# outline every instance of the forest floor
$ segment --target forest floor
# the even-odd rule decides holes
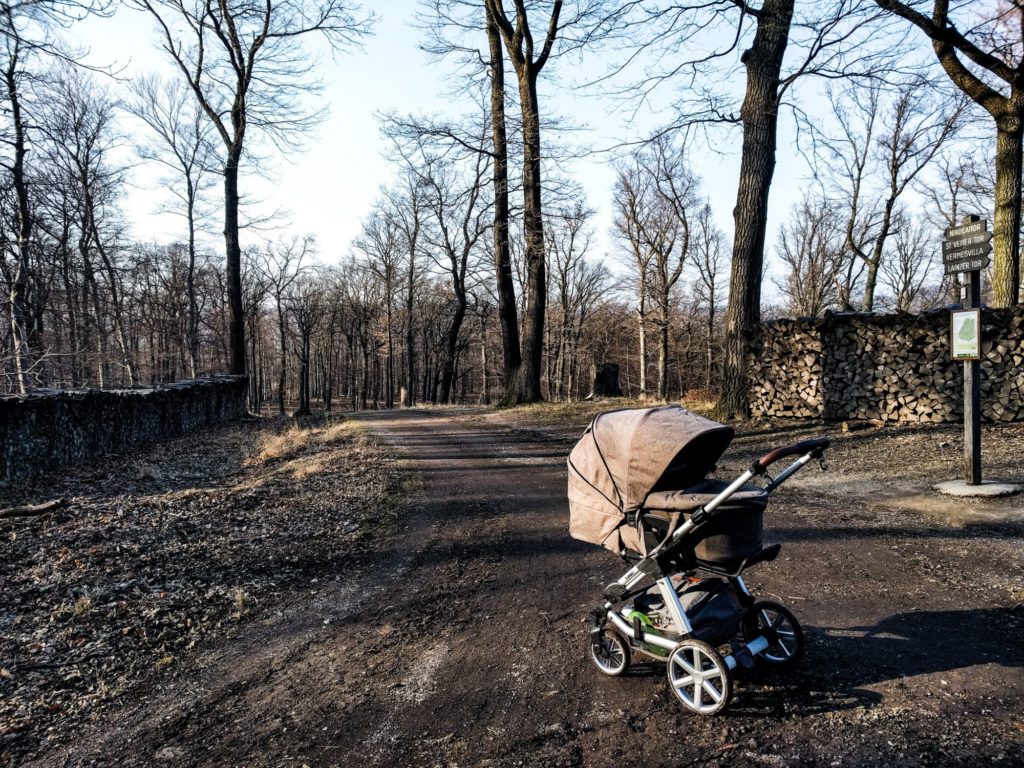
[[[109,587],[134,578],[137,587],[93,600],[88,609],[110,611],[105,636],[85,642],[119,644],[129,616],[161,604],[114,543],[120,529],[158,513],[125,512],[112,527],[94,518],[91,536],[61,550],[47,546],[48,526],[85,525],[94,509],[13,530],[16,565],[0,564],[0,577],[21,591],[13,608],[0,602],[1,731],[19,715],[2,708],[28,675],[50,678],[50,698],[24,716],[49,718],[51,731],[32,726],[0,735],[0,752],[32,766],[342,766],[356,761],[365,766],[764,766],[1021,765],[1024,753],[1024,500],[949,501],[930,492],[930,485],[958,475],[961,445],[957,428],[841,430],[808,422],[745,426],[722,462],[720,477],[736,474],[760,453],[812,434],[835,433],[828,473],[811,466],[774,494],[766,516],[767,537],[785,543],[780,557],[745,574],[752,591],[787,603],[806,626],[808,652],[791,672],[741,674],[731,708],[711,719],[689,715],[676,702],[665,681],[664,664],[641,664],[621,679],[603,678],[588,660],[586,614],[623,567],[612,554],[567,537],[565,456],[593,413],[614,403],[572,407],[548,406],[504,412],[425,410],[363,414],[358,421],[393,449],[357,437],[338,450],[311,437],[303,459],[346,474],[347,481],[317,486],[283,469],[289,459],[271,459],[280,483],[270,500],[258,491],[226,521],[228,530],[275,519],[286,503],[288,526],[229,557],[186,563],[176,579],[211,576],[207,589],[267,581],[258,603],[236,619],[231,598],[221,598],[221,627],[149,656],[148,669],[66,726],[45,707],[84,683],[59,679],[79,645],[47,655],[60,666],[31,670],[31,636],[46,647],[75,614],[72,590],[37,596],[24,586],[94,546],[106,552]],[[118,485],[139,460],[166,483],[190,448],[196,473],[224,464],[228,478],[197,494],[226,493],[248,470],[228,452],[204,462],[198,442],[143,451],[93,483]],[[985,428],[986,469],[992,478],[1024,481],[1024,425]],[[212,503],[196,501],[198,522],[180,541],[230,537],[199,510]],[[370,451],[350,470],[319,454],[335,450]],[[350,513],[398,524],[346,533]],[[108,514],[135,507],[144,490],[120,491]],[[152,541],[147,549],[164,564],[176,561],[175,549]],[[187,600],[166,613],[165,622],[176,622],[192,608]],[[45,600],[57,618],[37,623],[37,602]],[[253,437],[237,436],[235,452],[250,456]],[[376,488],[365,506],[344,492]],[[393,499],[403,487],[412,491],[395,512]],[[342,545],[348,535],[364,538],[356,551]],[[194,513],[182,507],[176,526],[186,526]],[[249,483],[262,483],[267,473],[254,470]],[[6,645],[15,616],[18,641]],[[289,556],[309,564],[288,569]]]
[[[285,604],[312,602],[323,588],[338,583],[365,543],[396,527],[398,500],[405,495],[408,477],[388,452],[355,422],[315,422],[300,428],[276,419],[254,419],[103,459],[0,493],[0,508],[63,499],[65,506],[46,515],[0,521],[0,767],[14,765],[54,744],[72,743],[90,723],[101,722],[126,702],[150,695],[197,661],[196,649],[236,639],[251,625],[274,621]]]

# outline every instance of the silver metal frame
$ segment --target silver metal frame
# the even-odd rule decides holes
[[[655,581],[681,638],[679,642],[658,634],[643,632],[642,643],[674,651],[684,641],[692,636],[693,628],[669,576],[662,576]],[[702,507],[704,514],[711,513],[738,491],[757,474],[752,469],[748,469],[711,501]],[[770,492],[779,486],[813,459],[813,452],[809,452],[795,461],[769,482],[765,489]],[[613,608],[614,603],[607,600],[604,604],[607,618],[624,637],[637,642],[632,626]],[[696,526],[691,517],[648,554],[645,560],[654,557],[664,548],[679,541],[690,533]],[[638,564],[625,573],[616,583],[631,591],[649,575],[640,569]],[[770,642],[763,634],[745,644],[745,649],[755,656],[759,655],[769,648]],[[751,596],[741,577],[731,579],[744,596]],[[732,653],[723,658],[731,671],[739,664]]]

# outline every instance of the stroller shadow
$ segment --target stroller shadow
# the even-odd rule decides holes
[[[872,626],[838,627],[804,627],[808,643],[804,658],[792,672],[768,669],[761,664],[751,672],[740,672],[742,694],[730,710],[738,715],[765,715],[780,709],[780,698],[785,698],[787,712],[808,715],[862,707],[871,708],[883,702],[885,694],[865,687],[877,684],[987,665],[995,668],[990,672],[995,679],[1006,673],[1001,670],[1024,668],[1024,649],[1018,639],[1024,628],[1024,609],[1018,608],[975,609],[958,611],[914,611],[892,615]],[[788,689],[787,697],[779,697],[774,689],[781,686]],[[917,681],[911,685],[928,686],[938,684],[930,681]]]

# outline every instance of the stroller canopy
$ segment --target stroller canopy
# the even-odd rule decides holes
[[[722,455],[734,436],[733,428],[694,414],[679,406],[674,405],[645,409],[625,409],[607,412],[596,416],[571,452],[568,461],[568,494],[570,509],[570,533],[574,538],[603,546],[620,554],[624,547],[640,550],[639,542],[633,541],[635,534],[625,523],[627,515],[640,509],[651,492],[657,490],[682,489],[700,482]]]

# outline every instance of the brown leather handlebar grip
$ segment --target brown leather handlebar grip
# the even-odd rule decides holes
[[[822,451],[829,446],[832,441],[828,438],[823,437],[804,441],[772,451],[756,461],[754,465],[755,472],[764,472],[769,465],[783,458],[796,455],[802,455],[816,451]]]

